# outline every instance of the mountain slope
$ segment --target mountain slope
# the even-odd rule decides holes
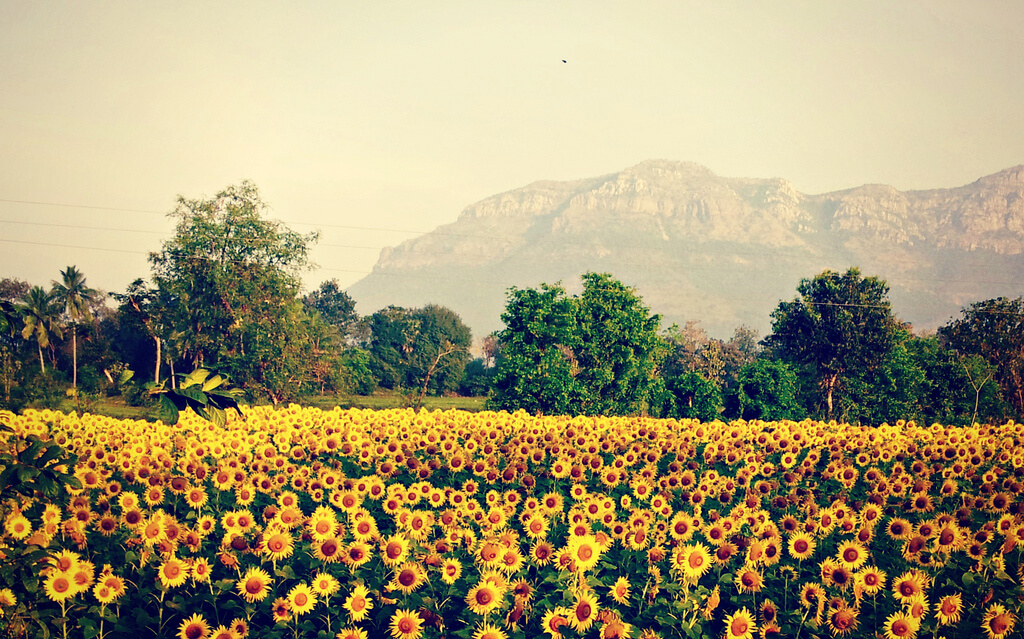
[[[485,199],[466,208],[455,222],[383,251],[372,273],[347,289],[364,315],[387,305],[418,306],[431,302],[446,305],[460,314],[478,337],[498,328],[508,286],[531,287],[560,280],[572,291],[584,271],[608,272],[637,289],[654,312],[663,314],[663,324],[698,319],[714,336],[727,337],[742,323],[768,333],[771,313],[781,299],[793,299],[799,281],[829,268],[838,270],[853,266],[888,280],[896,314],[922,328],[941,326],[965,304],[998,295],[1024,295],[1024,166],[1014,167],[957,188],[902,192],[886,185],[867,185],[826,194],[804,195],[783,179],[724,178],[697,164],[653,159],[611,175],[565,182],[541,181]]]

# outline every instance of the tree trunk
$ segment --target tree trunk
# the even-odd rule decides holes
[[[73,323],[72,327],[73,335],[73,388],[77,389],[77,327]]]
[[[39,356],[41,368],[41,372],[45,375],[45,366],[43,353],[41,345],[37,343]]]
[[[160,378],[161,356],[161,341],[160,337],[154,335],[154,339],[156,344],[156,360],[154,376],[154,383],[159,385]]]
[[[835,375],[831,375],[826,378],[826,391],[827,413],[828,419],[832,420],[833,410],[833,392],[835,387],[837,376]]]

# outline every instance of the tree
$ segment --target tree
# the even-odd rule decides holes
[[[63,338],[60,321],[61,310],[52,293],[37,285],[31,288],[23,297],[20,305],[24,326],[22,332],[23,339],[33,339],[37,342],[41,373],[45,374],[45,364],[42,350],[50,347],[52,337]]]
[[[360,319],[355,311],[355,301],[349,296],[347,292],[341,289],[336,279],[321,282],[320,287],[303,298],[303,303],[307,310],[314,310],[320,314],[324,322],[337,328],[343,336],[348,337]]]
[[[762,358],[745,365],[738,372],[735,391],[731,393],[727,402],[728,412],[736,417],[748,420],[757,419],[769,421],[796,419],[802,411],[797,398],[797,376],[784,361]]]
[[[668,378],[664,384],[669,395],[669,401],[663,412],[665,417],[698,419],[702,421],[710,421],[718,418],[722,403],[721,391],[716,383],[697,371],[689,371],[680,375]]]
[[[91,321],[90,304],[100,299],[100,293],[86,285],[86,277],[74,266],[69,266],[61,272],[62,280],[53,282],[53,294],[55,303],[62,308],[72,331],[73,361],[73,378],[72,387],[77,389],[78,381],[78,364],[77,327],[79,320]]]
[[[946,424],[971,423],[978,419],[989,422],[1007,418],[1009,409],[1000,394],[1000,389],[993,379],[995,368],[979,355],[965,355],[944,347],[940,338],[934,335],[913,338],[906,343],[907,351],[923,374],[923,380],[918,392],[922,420]]]
[[[893,346],[897,324],[893,316],[888,298],[888,285],[877,277],[862,277],[858,268],[851,268],[844,274],[828,270],[811,279],[804,279],[798,287],[799,296],[790,302],[781,302],[772,315],[772,333],[765,341],[783,360],[807,368],[822,392],[827,416],[833,418],[836,395],[851,374],[858,374],[878,366]]]
[[[380,385],[389,388],[418,389],[421,395],[428,393],[438,395],[457,390],[467,362],[472,339],[470,330],[453,310],[437,305],[428,305],[420,309],[407,309],[391,306],[374,313],[369,319],[371,335],[368,351],[373,359],[372,367]]]
[[[499,335],[502,356],[495,376],[493,392],[489,402],[492,407],[511,409],[522,408],[535,412],[581,414],[636,414],[648,410],[659,386],[657,370],[664,355],[663,343],[657,335],[660,316],[650,314],[635,291],[606,274],[588,273],[583,276],[583,293],[571,298],[560,285],[541,285],[540,289],[509,289],[507,308],[501,317],[506,327]]]
[[[541,284],[538,289],[521,289],[513,287],[508,290],[506,308],[501,318],[506,327],[498,335],[501,355],[488,404],[489,408],[510,410],[523,409],[531,413],[570,414],[581,412],[584,390],[578,379],[579,365],[574,352],[579,345],[575,304],[561,285]]]
[[[128,363],[133,370],[140,371],[152,364],[154,372],[153,382],[159,385],[162,360],[162,338],[163,328],[159,320],[159,310],[161,306],[158,299],[158,292],[145,284],[140,277],[127,286],[125,293],[111,295],[120,303],[117,310],[118,324],[118,338],[115,345],[123,360]],[[149,339],[154,341],[154,351],[149,351],[142,346],[141,342]]]
[[[579,381],[588,389],[588,404],[583,407],[586,413],[616,415],[641,413],[648,408],[655,382],[657,369],[664,355],[663,344],[658,336],[660,316],[652,315],[634,289],[626,286],[606,273],[587,273],[582,277],[584,288],[577,301],[577,314],[579,339],[578,358],[580,369]]]
[[[975,303],[963,309],[961,318],[952,321],[939,329],[939,334],[947,347],[965,356],[978,355],[985,359],[994,369],[994,377],[1017,415],[1024,415],[1024,298],[1010,299],[1001,297]]]
[[[297,296],[300,286],[299,274],[308,267],[309,245],[317,239],[317,234],[301,235],[263,217],[266,207],[253,183],[245,182],[221,191],[210,200],[179,198],[176,209],[169,215],[177,219],[176,236],[165,242],[160,252],[150,254],[154,282],[161,302],[161,337],[174,359],[183,358],[192,368],[215,367],[252,392],[268,395],[275,402],[281,401],[309,376],[303,353],[302,308]]]

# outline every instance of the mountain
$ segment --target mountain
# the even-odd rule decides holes
[[[388,305],[415,307],[434,302],[455,309],[478,337],[500,328],[506,289],[560,281],[572,292],[579,292],[579,275],[588,271],[607,272],[637,290],[651,310],[663,316],[663,326],[697,319],[714,336],[726,338],[741,324],[769,333],[771,313],[780,301],[794,299],[799,281],[827,269],[844,270],[852,265],[888,281],[895,314],[921,329],[934,329],[958,314],[964,305],[1002,295],[1016,297],[1024,294],[1024,164],[955,188],[909,191],[874,184],[817,195],[801,193],[784,179],[724,178],[694,163],[652,160],[607,176],[563,182],[541,181],[473,203],[454,222],[382,252],[373,272],[347,289],[364,315]]]

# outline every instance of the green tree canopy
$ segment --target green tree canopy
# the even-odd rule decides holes
[[[710,421],[718,418],[722,403],[721,390],[717,384],[698,371],[689,371],[680,375],[669,377],[665,382],[665,387],[668,394],[668,400],[663,409],[663,416],[680,419],[685,418],[698,419],[702,421]]]
[[[773,420],[796,419],[801,415],[802,410],[797,399],[797,376],[784,361],[761,358],[741,367],[738,372],[736,385],[727,402],[727,409],[733,416],[748,420],[757,419],[769,421]]]
[[[885,281],[876,277],[862,277],[858,268],[851,268],[842,274],[828,270],[810,279],[804,279],[797,288],[799,296],[790,302],[781,302],[772,314],[772,333],[765,342],[785,361],[807,368],[820,389],[827,418],[833,417],[837,393],[851,376],[879,366],[894,345],[898,323],[893,315],[888,297],[888,286]]]
[[[457,390],[470,357],[469,350],[472,343],[471,331],[455,311],[439,305],[428,305],[419,309],[408,309],[390,306],[375,313],[367,320],[370,330],[368,350],[371,357],[371,368],[382,387],[420,391],[439,395]]]
[[[539,289],[509,289],[506,309],[501,318],[507,327],[499,333],[501,356],[489,405],[511,410],[522,408],[532,412],[575,414],[636,414],[648,410],[659,384],[657,369],[664,354],[663,344],[657,335],[660,317],[651,314],[635,291],[607,274],[588,273],[583,276],[583,293],[569,298],[562,286],[542,284]]]
[[[1002,297],[975,303],[964,309],[962,316],[939,329],[939,334],[947,346],[963,355],[978,355],[985,359],[994,369],[995,379],[1001,388],[1004,396],[1018,416],[1024,415],[1024,299],[1019,297],[1015,299]]]
[[[301,235],[263,217],[267,209],[254,184],[246,182],[221,191],[210,199],[187,199],[181,196],[171,216],[177,219],[176,236],[165,242],[161,250],[150,255],[153,277],[162,305],[158,312],[163,339],[175,359],[184,360],[191,368],[208,367],[230,374],[235,382],[254,392],[265,393],[275,401],[282,399],[288,387],[295,388],[309,377],[304,351],[308,343],[302,331],[302,306],[297,297],[300,285],[299,274],[310,266],[307,253],[318,234]]]
[[[324,322],[337,328],[343,336],[347,336],[353,331],[359,320],[358,315],[355,310],[355,301],[340,286],[336,278],[321,283],[318,289],[307,294],[303,299],[303,303],[308,311],[315,311],[320,314]]]

